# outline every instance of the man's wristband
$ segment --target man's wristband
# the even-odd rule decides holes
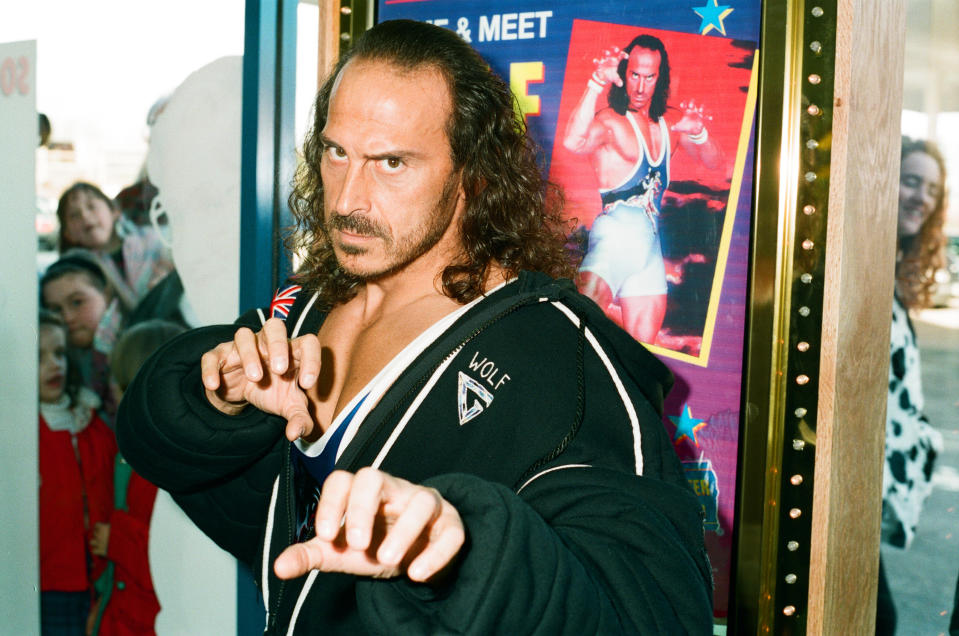
[[[699,133],[688,135],[688,140],[692,143],[697,145],[701,145],[705,143],[708,139],[708,129],[704,126]]]
[[[604,89],[607,83],[598,74],[594,72],[591,77],[588,81],[587,86],[587,90],[597,93],[601,93]]]

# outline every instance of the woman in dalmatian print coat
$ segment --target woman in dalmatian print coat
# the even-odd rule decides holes
[[[946,204],[944,159],[933,142],[903,138],[902,142],[898,210],[896,276],[890,339],[890,359],[883,486],[882,540],[891,545],[906,549],[913,539],[923,503],[932,490],[931,481],[934,461],[942,446],[942,435],[930,426],[924,415],[919,360],[919,351],[909,312],[929,306],[934,271],[942,266],[944,238],[943,232]],[[883,562],[880,554],[876,623],[876,635],[895,635],[897,615]]]
[[[883,537],[889,544],[907,548],[913,539],[923,502],[932,490],[931,480],[934,461],[942,446],[942,435],[929,424],[923,412],[924,403],[920,375],[919,350],[908,312],[929,306],[934,272],[942,265],[944,240],[943,225],[945,214],[945,170],[941,154],[931,141],[904,139],[902,146],[897,239],[896,290],[891,328],[889,386],[887,413],[885,461],[883,484]]]

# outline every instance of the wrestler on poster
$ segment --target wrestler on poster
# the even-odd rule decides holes
[[[733,174],[741,151],[743,122],[754,48],[730,39],[574,19],[571,34],[549,179],[563,186],[566,193],[568,214],[578,222],[570,246],[582,255],[578,286],[634,337],[665,352],[696,358],[707,348],[715,313],[728,244],[723,244],[735,215],[734,193],[743,174]]]

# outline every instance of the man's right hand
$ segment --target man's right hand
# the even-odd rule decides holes
[[[281,416],[287,420],[286,437],[291,441],[311,433],[317,425],[309,411],[306,390],[316,384],[320,366],[320,346],[316,334],[308,334],[291,340],[287,336],[285,322],[271,317],[257,334],[245,327],[238,329],[232,342],[222,343],[201,357],[201,377],[210,403],[224,414],[236,415],[249,403],[263,411]]]
[[[594,76],[602,85],[611,82],[617,86],[623,86],[623,81],[619,74],[618,69],[621,60],[628,59],[629,55],[615,46],[604,51],[602,56],[593,60],[595,67]]]

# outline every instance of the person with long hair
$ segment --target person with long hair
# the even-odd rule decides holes
[[[662,397],[672,383],[666,367],[573,288],[565,245],[565,230],[508,87],[456,33],[425,23],[402,20],[379,23],[357,40],[318,92],[313,125],[291,203],[301,229],[294,242],[306,259],[294,285],[276,296],[269,310],[249,312],[234,325],[205,328],[179,336],[151,357],[126,391],[117,424],[121,451],[139,473],[168,490],[205,533],[253,568],[266,600],[268,633],[530,633],[534,632],[637,633],[654,627],[666,632],[707,633],[712,629],[711,574],[703,543],[701,511],[662,424]]]
[[[937,145],[932,141],[921,139],[916,140],[904,137],[902,141],[897,238],[896,277],[896,295],[905,309],[914,310],[931,307],[931,293],[935,284],[934,275],[945,263],[944,248],[946,241],[944,230],[947,202],[945,161]]]
[[[942,448],[942,436],[928,421],[924,413],[924,401],[921,382],[919,351],[910,314],[930,306],[935,271],[944,264],[945,237],[943,232],[947,203],[945,162],[935,142],[904,137],[902,143],[899,183],[895,285],[890,340],[890,353],[883,494],[882,537],[887,544],[907,549],[913,539],[924,501],[931,492],[934,461]],[[895,608],[881,561],[877,624],[877,633],[894,634],[896,620]]]
[[[554,277],[569,277],[576,271],[564,246],[570,223],[563,218],[559,190],[544,182],[536,158],[536,149],[521,118],[516,117],[509,87],[490,80],[488,68],[476,64],[477,57],[461,58],[461,51],[453,47],[438,52],[437,59],[429,62],[418,52],[397,47],[386,50],[351,52],[341,60],[319,91],[314,105],[315,121],[304,142],[303,154],[289,202],[299,230],[291,234],[287,246],[305,257],[297,277],[309,289],[318,291],[321,304],[327,308],[352,298],[365,277],[342,266],[331,238],[332,224],[346,225],[350,216],[328,216],[324,206],[327,190],[323,178],[323,160],[331,151],[325,134],[334,85],[345,65],[355,57],[386,60],[405,72],[426,64],[436,64],[456,106],[443,130],[448,137],[452,174],[456,180],[442,185],[458,185],[463,204],[457,227],[463,246],[443,269],[440,281],[445,295],[460,303],[470,302],[486,290],[495,273],[510,279],[524,269],[543,272]],[[443,201],[453,194],[442,189]]]

